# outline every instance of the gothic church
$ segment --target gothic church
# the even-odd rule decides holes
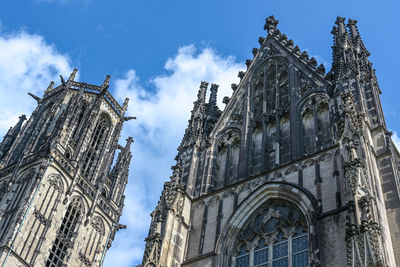
[[[160,200],[153,213],[142,264],[143,267],[217,267],[282,266],[297,267],[314,266],[333,267],[400,266],[400,245],[399,152],[394,145],[386,126],[379,97],[381,93],[372,64],[368,58],[370,54],[363,43],[355,20],[338,17],[333,28],[333,63],[329,72],[305,51],[301,51],[297,45],[277,28],[278,22],[273,16],[266,18],[267,37],[259,39],[260,47],[253,49],[253,59],[246,60],[247,70],[239,72],[240,84],[232,84],[233,95],[224,98],[225,108],[222,112],[216,105],[218,84],[211,84],[208,103],[205,99],[209,84],[202,81],[182,142],[179,147],[171,180],[165,183]]]
[[[54,88],[52,81],[42,97],[30,94],[37,102],[37,107],[25,124],[26,116],[22,115],[18,123],[8,131],[0,145],[0,266],[44,266],[48,267],[65,266],[101,266],[107,250],[111,245],[117,230],[126,227],[118,223],[124,204],[124,191],[128,177],[128,170],[131,158],[130,146],[133,138],[128,138],[125,146],[118,145],[123,122],[135,118],[125,116],[128,103],[127,98],[121,107],[108,91],[109,83],[109,75],[101,86],[78,82],[74,80],[77,70],[75,69],[66,82],[61,75],[61,85]],[[120,150],[114,165],[112,165],[116,149]]]

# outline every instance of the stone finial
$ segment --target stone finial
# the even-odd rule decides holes
[[[129,99],[130,98],[125,98],[123,105],[123,110],[126,111],[128,107]]]
[[[338,33],[340,34],[340,35],[345,33],[346,32],[345,23],[345,19],[344,17],[340,17],[338,16],[335,22],[335,23],[337,26]]]
[[[264,28],[264,30],[267,30],[268,34],[274,34],[272,33],[276,30],[277,24],[278,26],[279,21],[274,18],[274,15],[273,17],[272,15],[267,18],[266,17],[266,22]]]
[[[74,81],[77,71],[77,70],[78,69],[74,68],[68,79],[68,82]]]
[[[172,182],[176,184],[180,184],[181,183],[181,179],[182,171],[183,171],[182,167],[178,165],[173,165],[175,166],[171,166],[172,171],[173,169],[173,174],[170,178]]]
[[[234,83],[230,85],[232,86],[231,87],[234,92],[237,88],[238,86],[238,85]]]
[[[359,34],[358,29],[356,25],[357,24],[357,20],[349,19],[348,18],[348,22],[347,26],[349,27],[350,31],[350,33],[353,39],[358,39],[360,37]]]
[[[339,26],[343,23],[344,25],[345,19],[344,17],[337,16],[335,23],[335,24]]]
[[[367,56],[370,56],[370,52],[366,49],[364,44],[361,38],[357,25],[358,20],[348,19],[348,22],[347,27],[348,27],[350,31],[350,35],[354,46],[355,46],[356,50],[360,51],[364,51]]]
[[[226,96],[224,97],[222,102],[227,105],[229,103],[230,99],[230,97]]]
[[[258,53],[258,49],[257,48],[253,48],[252,51],[253,56],[254,58],[257,54]]]
[[[359,22],[356,20],[355,20],[349,18],[348,21],[348,25],[355,25]]]
[[[219,85],[215,84],[211,84],[209,100],[210,105],[211,104],[216,105],[217,97],[217,93]]]
[[[317,62],[315,58],[313,57],[311,57],[308,62],[309,65],[315,68],[317,66]]]
[[[260,45],[261,47],[263,43],[264,43],[265,39],[264,37],[263,37],[259,37],[258,41]]]
[[[53,82],[55,81],[51,81],[49,85],[45,91],[45,93],[46,93],[50,92],[53,88],[55,83]]]
[[[288,43],[287,41],[286,45],[289,49],[293,49],[294,43],[294,41],[290,39],[289,41],[288,39]]]
[[[104,88],[109,86],[110,76],[111,75],[107,75],[102,85],[100,86]]]
[[[323,64],[320,64],[317,69],[317,72],[322,75],[326,74],[325,73],[325,68]]]
[[[66,84],[65,80],[62,75],[58,75],[60,76],[60,78],[62,85],[65,85]]]
[[[200,87],[197,95],[198,101],[205,103],[206,93],[208,85],[208,82],[202,81],[201,82]]]
[[[301,52],[300,48],[296,45],[293,49],[294,54],[295,54],[299,56],[301,53]]]
[[[251,59],[247,59],[246,62],[247,70],[249,68],[252,62],[252,60]]]
[[[308,53],[306,52],[308,51],[303,51],[300,56],[301,59],[307,61],[308,61],[309,57]]]
[[[100,97],[104,96],[107,91],[109,87],[110,75],[107,75],[102,85],[101,86],[100,93],[99,91],[98,97]]]
[[[125,149],[129,150],[130,146],[134,141],[132,137],[128,137],[126,140],[127,142],[125,146]]]

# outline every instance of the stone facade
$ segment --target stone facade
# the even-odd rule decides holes
[[[208,83],[202,82],[191,116],[176,158],[177,164],[173,167],[174,173],[166,184],[159,202],[154,212],[142,264],[143,267],[199,266],[394,266],[400,263],[400,238],[399,153],[392,141],[386,126],[379,97],[380,91],[372,64],[368,59],[369,54],[361,38],[354,20],[338,17],[332,31],[334,39],[332,68],[329,72],[305,51],[301,51],[298,46],[277,28],[278,22],[273,16],[266,18],[267,36],[259,39],[260,47],[253,49],[254,58],[246,61],[247,71],[239,72],[240,84],[232,84],[233,96],[224,98],[225,108],[221,113],[216,104],[218,85],[211,84],[209,102],[205,100]]]
[[[133,118],[124,115],[127,108],[128,98],[121,107],[108,92],[109,82],[109,75],[101,86],[97,86],[75,81],[76,68],[66,82],[61,75],[61,85],[54,88],[53,81],[41,97],[30,95],[39,103],[31,116],[24,125],[25,115],[21,116],[16,126],[10,129],[0,144],[0,263],[4,266],[101,266],[105,255],[113,240],[117,230],[126,227],[118,223],[124,204],[124,190],[127,182],[129,165],[132,156],[129,148],[133,139],[129,137],[125,146],[118,145],[123,122]],[[111,166],[117,149],[120,150],[115,165]]]

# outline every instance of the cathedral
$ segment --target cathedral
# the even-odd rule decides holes
[[[61,75],[61,84],[55,88],[52,81],[41,97],[30,94],[37,102],[37,107],[27,121],[25,115],[21,116],[18,123],[7,132],[0,145],[0,266],[44,266],[48,267],[65,266],[101,266],[106,253],[114,238],[116,231],[126,227],[118,223],[124,206],[124,192],[128,177],[129,166],[131,158],[130,146],[133,141],[129,136],[125,145],[119,145],[118,142],[124,122],[135,118],[124,116],[128,106],[128,98],[121,106],[108,91],[110,78],[108,75],[101,86],[74,81],[77,71],[75,68],[66,82]],[[113,165],[116,150],[120,151]]]
[[[233,95],[224,97],[225,108],[222,112],[216,104],[218,85],[201,82],[188,125],[178,151],[170,180],[165,183],[159,202],[153,212],[141,267],[279,267],[299,267],[312,266],[335,267],[400,266],[400,209],[399,188],[400,154],[392,141],[384,119],[380,98],[381,91],[367,50],[361,37],[355,20],[338,17],[333,28],[332,66],[329,72],[277,28],[279,22],[271,15],[265,22],[266,37],[259,37],[259,48],[252,48],[253,59],[246,60],[247,70],[239,72],[240,84],[232,84]]]

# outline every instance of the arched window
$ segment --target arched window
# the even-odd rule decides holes
[[[9,228],[10,224],[13,219],[18,213],[18,211],[21,206],[21,202],[25,195],[28,187],[32,182],[36,172],[35,169],[32,168],[16,180],[14,184],[10,193],[6,195],[8,199],[6,201],[9,203],[6,208],[0,222],[0,241],[4,239],[6,235],[10,233]]]
[[[50,267],[63,266],[65,257],[68,249],[73,247],[72,244],[72,238],[74,237],[74,233],[78,230],[76,228],[82,214],[82,205],[81,201],[76,197],[69,205],[66,212],[62,222],[61,226],[57,232],[56,238],[54,242],[47,261],[46,263],[46,267]]]
[[[331,127],[329,115],[329,107],[328,103],[324,102],[320,102],[317,108],[317,118],[318,130],[319,138],[318,136],[319,141],[320,149],[326,148],[329,144],[330,146],[331,140],[330,142],[331,136],[330,131]]]
[[[268,114],[274,114],[277,109],[285,110],[288,106],[289,102],[289,66],[287,60],[283,57],[271,57],[259,68],[254,76],[253,91],[253,112],[255,119],[265,112]]]
[[[103,220],[99,217],[94,217],[92,220],[90,225],[91,225],[90,229],[86,234],[87,239],[86,240],[86,244],[85,249],[80,250],[82,255],[83,255],[93,263],[97,262],[96,256],[100,255],[99,254],[102,238],[103,240],[104,232],[105,232]]]
[[[240,135],[238,131],[230,131],[221,138],[217,146],[216,165],[216,173],[214,183],[214,189],[222,187],[220,186],[228,185],[234,181],[238,176],[238,170],[240,151]]]
[[[104,141],[110,128],[110,122],[108,118],[107,118],[105,114],[102,114],[99,119],[93,132],[91,141],[90,142],[87,149],[85,159],[84,157],[82,172],[84,176],[88,177],[93,167],[93,165],[101,147],[101,145]]]
[[[315,133],[315,122],[314,111],[312,108],[308,108],[303,112],[302,116],[303,130],[303,150],[305,155],[308,155],[316,151],[316,143],[317,137]]]
[[[257,125],[253,130],[252,136],[251,157],[251,174],[254,175],[259,173],[262,171],[263,159],[262,138],[263,138],[261,125]]]
[[[308,228],[305,217],[293,204],[283,200],[271,200],[265,204],[251,217],[240,232],[237,248],[237,252],[234,258],[235,267],[305,267],[309,266],[309,241]]]
[[[72,133],[72,138],[75,140],[77,140],[79,136],[79,131],[81,128],[81,126],[85,112],[87,108],[87,104],[84,102],[83,102],[77,111],[78,113],[76,117],[76,119],[74,123],[75,124],[75,128],[73,134]]]

